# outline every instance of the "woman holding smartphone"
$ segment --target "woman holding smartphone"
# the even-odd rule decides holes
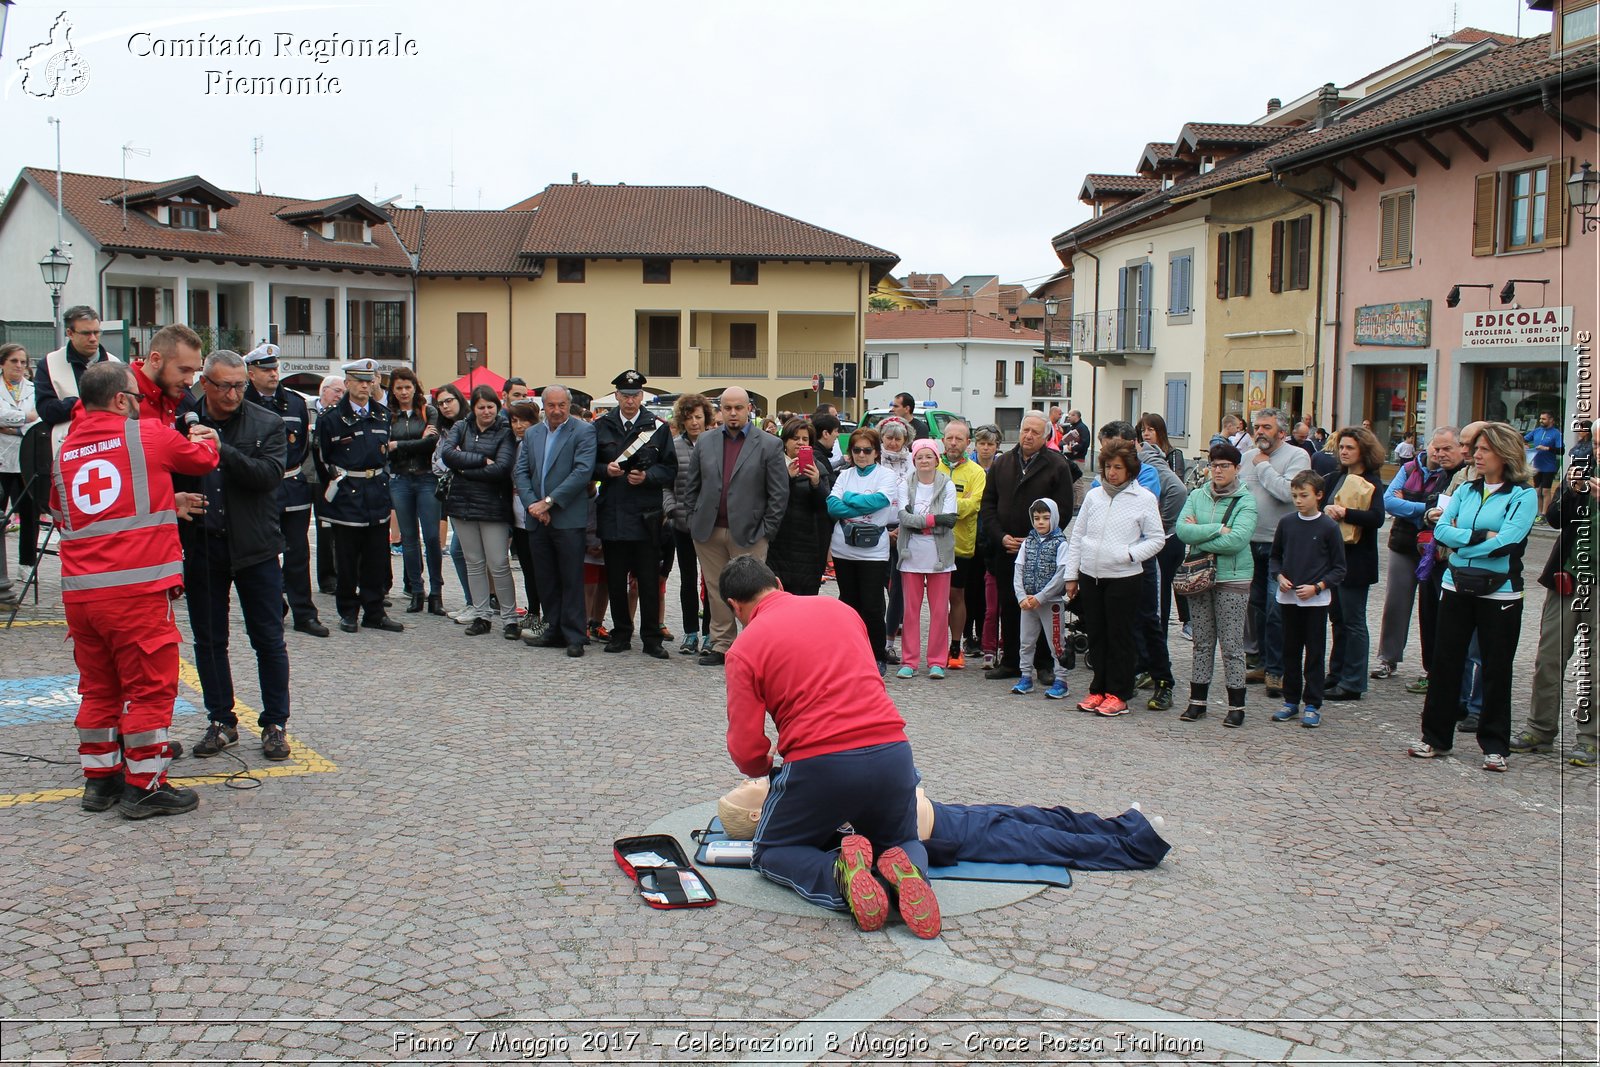
[[[863,620],[880,675],[886,673],[891,656],[885,645],[885,595],[890,568],[890,525],[896,522],[903,482],[880,463],[880,437],[873,428],[859,428],[850,435],[848,446],[850,465],[841,472],[828,497],[827,510],[836,521],[831,543],[840,600],[856,610]]]
[[[780,435],[784,447],[789,481],[788,504],[781,523],[768,548],[767,562],[786,590],[796,595],[815,596],[820,591],[822,555],[818,541],[818,513],[826,513],[830,485],[823,475],[811,444],[811,425],[805,418],[794,417],[785,424]]]

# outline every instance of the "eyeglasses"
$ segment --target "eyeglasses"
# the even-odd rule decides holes
[[[220,382],[212,378],[208,375],[202,375],[205,381],[219,390],[225,392],[235,392],[242,391],[245,387],[247,383],[243,382],[230,383]]]
[[[873,447],[851,447],[851,453],[857,455],[871,455],[875,454],[877,450]]]
[[[131,397],[134,401],[136,406],[142,403],[142,393],[135,391],[124,390],[119,392],[119,395]]]
[[[71,332],[79,336],[100,336],[103,332],[97,329],[93,330],[78,330],[74,329]]]

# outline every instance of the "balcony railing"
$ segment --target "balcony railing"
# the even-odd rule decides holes
[[[765,349],[741,350],[701,348],[699,361],[700,375],[706,378],[763,379],[768,376],[768,354]]]
[[[1095,313],[1086,313],[1074,316],[1072,335],[1073,349],[1079,353],[1094,352],[1153,352],[1151,329],[1151,313],[1149,308],[1119,308]]]
[[[848,350],[798,350],[794,351],[779,351],[777,359],[777,378],[810,379],[815,373],[831,379],[835,363],[855,363],[856,353]]]
[[[356,337],[351,339],[348,358],[352,359],[367,358],[392,361],[407,359],[407,338],[404,334],[396,336],[366,337]]]
[[[291,359],[333,359],[338,358],[335,333],[330,332],[287,333],[280,331],[278,341],[280,358]]]

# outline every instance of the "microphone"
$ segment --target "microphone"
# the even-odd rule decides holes
[[[198,425],[200,418],[197,412],[191,410],[184,415],[184,421],[187,428],[192,428]]]

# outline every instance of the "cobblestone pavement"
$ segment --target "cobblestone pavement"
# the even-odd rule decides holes
[[[664,664],[633,653],[571,659],[423,616],[405,616],[405,634],[291,635],[296,763],[265,765],[251,735],[235,750],[251,768],[278,772],[247,791],[209,779],[196,814],[139,823],[78,810],[76,768],[0,758],[0,1060],[25,1061],[783,1061],[1594,1062],[1596,1050],[1596,775],[1546,755],[1513,757],[1507,775],[1480,772],[1470,738],[1440,762],[1408,760],[1421,699],[1402,692],[1409,670],[1356,704],[1330,708],[1320,731],[1273,724],[1258,686],[1243,730],[1148,711],[1106,721],[959,671],[944,683],[891,681],[932,796],[954,800],[1056,803],[1113,813],[1135,799],[1167,817],[1173,852],[1156,872],[1077,874],[1074,887],[950,919],[939,942],[918,942],[899,927],[868,937],[837,914],[779,914],[736,904],[667,913],[641,906],[611,858],[611,840],[713,797],[736,777],[723,749],[722,673],[677,655]],[[0,642],[7,680],[74,676],[53,581]],[[0,749],[74,760],[69,705],[32,720],[0,691]],[[1541,591],[1532,592],[1518,657],[1517,722],[1525,708]],[[242,702],[258,699],[247,642],[236,625],[233,658]],[[202,729],[198,694],[186,687],[176,733],[191,745]],[[1191,646],[1173,636],[1181,695]],[[184,773],[228,769],[186,758]]]

